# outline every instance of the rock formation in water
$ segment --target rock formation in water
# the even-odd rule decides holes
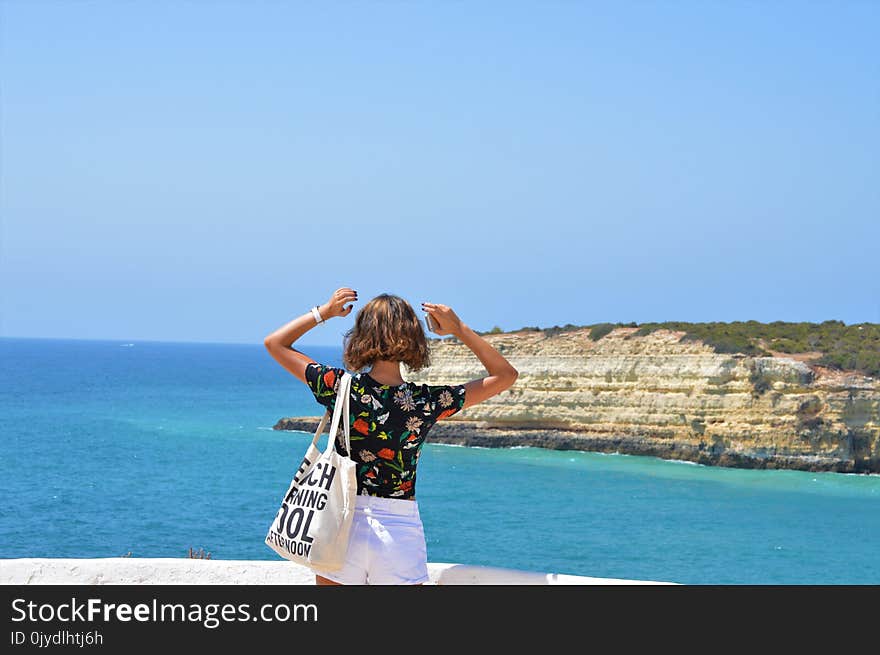
[[[433,426],[428,441],[486,446],[530,445],[551,448],[647,455],[724,466],[851,472],[880,472],[880,380],[812,365],[791,357],[754,357],[737,354],[720,354],[701,342],[682,340],[683,333],[660,330],[645,336],[635,336],[636,328],[618,328],[594,342],[588,327],[555,334],[529,330],[483,335],[519,370],[519,378],[509,390]],[[462,343],[452,338],[432,340],[432,365],[422,372],[402,371],[406,380],[431,384],[461,383],[487,374],[479,361]],[[275,429],[315,430],[317,418],[281,419]]]

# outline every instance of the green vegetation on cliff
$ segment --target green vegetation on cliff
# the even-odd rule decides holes
[[[880,376],[880,324],[866,323],[847,325],[840,321],[830,320],[822,323],[782,322],[761,323],[757,321],[696,323],[680,322],[644,323],[603,323],[585,326],[569,324],[547,328],[525,327],[520,330],[539,331],[549,336],[577,329],[590,328],[590,339],[599,340],[618,327],[638,327],[631,336],[645,336],[657,330],[664,329],[684,332],[683,340],[698,340],[711,346],[719,353],[739,353],[756,356],[767,356],[773,352],[791,354],[815,354],[808,359],[812,363],[842,370],[856,371],[873,376]]]

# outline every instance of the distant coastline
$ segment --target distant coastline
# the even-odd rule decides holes
[[[513,333],[495,329],[482,334],[519,369],[519,378],[511,389],[433,426],[428,439],[437,443],[490,447],[528,446],[553,449],[642,455],[727,467],[863,473],[880,473],[880,377],[873,375],[876,354],[880,358],[880,324],[847,326],[836,320],[819,324],[745,322],[729,324],[609,324],[522,329]],[[456,338],[432,339],[431,366],[423,371],[403,373],[406,380],[430,384],[459,384],[487,374],[478,361]],[[275,429],[314,431],[317,417],[284,417],[275,424]]]

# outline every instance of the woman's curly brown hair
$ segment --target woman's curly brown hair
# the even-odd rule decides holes
[[[411,305],[406,300],[395,295],[385,293],[378,295],[361,308],[356,315],[355,324],[345,335],[344,344],[343,362],[350,371],[358,371],[378,360],[402,361],[409,370],[417,371],[430,365],[429,347],[423,327]]]

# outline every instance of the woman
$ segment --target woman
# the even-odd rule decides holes
[[[354,327],[345,334],[343,362],[352,374],[350,397],[351,456],[357,463],[358,494],[346,563],[341,570],[330,572],[316,571],[316,584],[421,584],[428,581],[426,542],[415,496],[416,470],[421,448],[430,429],[436,422],[503,392],[515,382],[519,373],[498,351],[461,321],[453,310],[444,304],[422,303],[423,310],[432,318],[436,335],[454,335],[474,352],[489,375],[458,385],[421,385],[405,381],[401,375],[401,362],[415,372],[429,365],[429,348],[422,325],[410,304],[396,295],[380,294],[364,306],[357,315]],[[306,383],[320,404],[330,409],[335,406],[337,382],[346,370],[320,363],[290,346],[307,331],[331,318],[349,316],[358,297],[355,290],[345,287],[335,291],[328,302],[305,313],[265,338],[264,344],[274,359],[301,381]],[[345,454],[344,445],[336,441],[337,452]]]

